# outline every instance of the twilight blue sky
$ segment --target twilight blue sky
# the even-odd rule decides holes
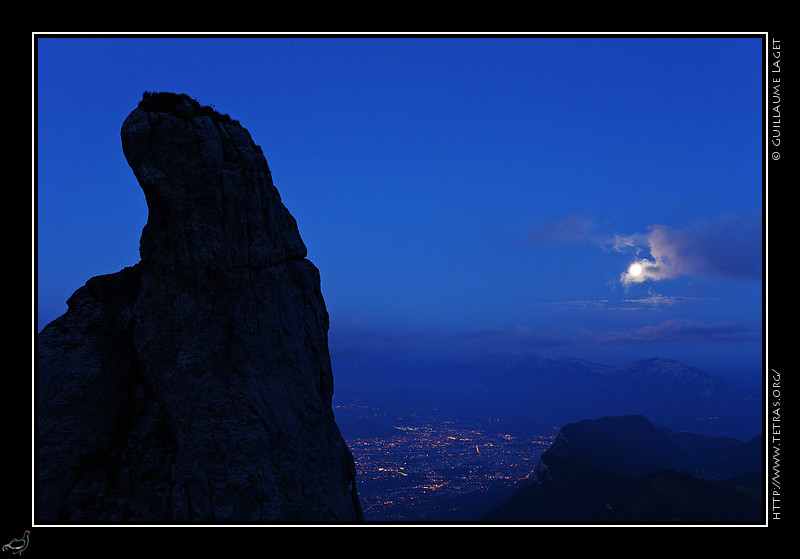
[[[330,345],[334,362],[363,357],[444,357],[492,351],[524,351],[586,358],[612,365],[652,356],[674,358],[717,374],[760,379],[762,347],[762,60],[762,37],[728,38],[426,37],[350,38],[224,37],[202,38],[40,38],[36,39],[36,331],[66,310],[65,300],[91,276],[115,272],[138,261],[138,241],[148,215],[144,197],[121,152],[119,127],[146,90],[183,92],[242,122],[263,150],[285,205],[296,218],[311,259],[321,270],[323,294],[331,317]],[[630,264],[643,263],[640,276],[627,275]]]

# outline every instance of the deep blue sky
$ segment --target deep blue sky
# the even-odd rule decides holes
[[[37,38],[36,42],[36,330],[66,311],[65,300],[91,276],[115,272],[138,261],[138,241],[148,214],[144,197],[122,154],[118,131],[144,90],[183,92],[242,122],[263,150],[285,205],[296,218],[311,259],[321,270],[323,294],[331,316],[330,344],[334,361],[369,355],[440,356],[498,350],[576,356],[611,364],[652,356],[671,357],[715,373],[760,377],[762,314],[762,38],[544,38],[540,37],[406,38]],[[645,273],[629,283],[623,275],[634,260],[643,261]]]

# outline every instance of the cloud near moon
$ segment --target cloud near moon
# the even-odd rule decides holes
[[[656,281],[671,278],[670,268],[662,262],[646,259],[640,259],[630,265],[628,269],[620,275],[620,280],[623,284],[642,283],[649,280]]]
[[[740,281],[757,281],[762,279],[762,242],[763,234],[761,211],[748,214],[720,217],[716,219],[699,221],[688,227],[681,229],[659,224],[651,226],[646,233],[604,236],[596,233],[596,224],[593,218],[573,215],[531,229],[525,239],[527,244],[588,242],[599,246],[605,250],[636,255],[619,279],[625,285],[649,281],[659,281],[672,279],[682,276],[699,276]],[[630,268],[635,264],[641,268]]]
[[[626,285],[648,281],[657,281],[691,275],[729,279],[739,281],[760,280],[762,275],[762,220],[760,213],[744,216],[726,217],[711,221],[702,221],[682,230],[662,225],[653,225],[648,233],[625,236],[616,235],[606,244],[618,252],[633,252],[638,255],[647,249],[650,258],[638,258],[620,277],[620,281]]]

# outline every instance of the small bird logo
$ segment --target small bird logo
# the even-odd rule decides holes
[[[2,549],[4,551],[10,551],[14,554],[20,555],[27,547],[29,543],[29,537],[30,531],[26,530],[22,538],[20,539],[14,539],[10,542],[4,545]]]

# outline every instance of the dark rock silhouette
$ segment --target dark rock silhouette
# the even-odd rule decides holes
[[[687,433],[676,433],[654,425],[643,416],[633,415],[585,420],[564,426],[553,444],[542,456],[537,466],[537,480],[520,490],[488,514],[484,519],[495,522],[557,523],[749,523],[763,521],[761,448],[763,440],[760,435],[745,443],[729,437],[711,437]]]
[[[152,523],[351,522],[363,519],[355,487],[354,460],[335,423],[331,405],[333,382],[327,339],[329,320],[321,292],[319,271],[309,262],[295,220],[283,205],[262,152],[239,123],[182,94],[148,93],[122,124],[121,137],[124,154],[145,194],[149,217],[141,235],[139,263],[114,274],[92,278],[69,298],[67,311],[38,335],[37,378],[36,521],[42,523],[135,522]]]

